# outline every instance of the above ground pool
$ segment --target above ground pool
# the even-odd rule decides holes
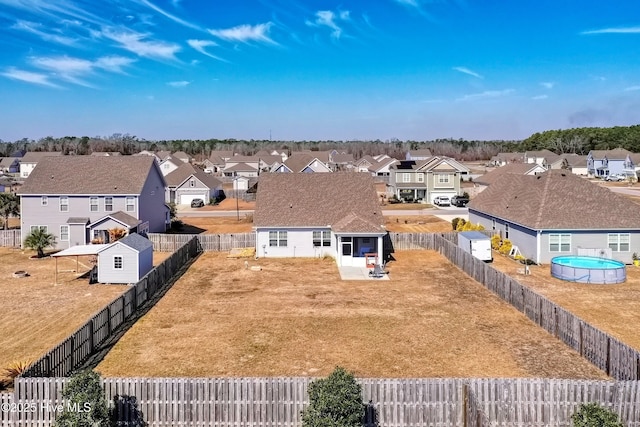
[[[559,279],[580,283],[603,284],[611,284],[622,283],[626,281],[626,267],[624,263],[615,260],[596,257],[580,256],[558,256],[551,259],[551,275]]]

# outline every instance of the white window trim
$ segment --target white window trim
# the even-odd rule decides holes
[[[108,196],[104,198],[104,208],[105,212],[108,212],[113,211],[113,198],[112,196]],[[108,205],[107,201],[109,198],[111,201],[111,203],[109,204]],[[110,204],[110,208],[108,208],[108,207]]]
[[[418,173],[417,174],[417,182],[422,183],[424,183],[424,173],[420,172]]]
[[[69,197],[67,196],[60,196],[59,201],[59,208],[60,212],[68,212],[69,210]],[[67,203],[63,204],[63,200],[67,201],[65,202]],[[63,206],[66,206],[66,209],[63,209]]]
[[[136,198],[127,196],[125,199],[125,212],[135,212],[136,210]],[[129,204],[130,199],[131,200],[134,202],[131,204]],[[133,206],[133,210],[132,208],[130,211],[129,206]]]
[[[48,206],[48,196],[41,196],[41,206]]]
[[[326,230],[314,230],[312,233],[312,243],[314,247],[330,247],[331,245],[331,235],[330,231]],[[320,233],[319,239],[315,238],[315,233]],[[320,242],[318,243],[320,244],[316,245],[316,241]]]
[[[570,252],[572,245],[572,235],[567,233],[549,233],[548,249],[550,253]],[[558,250],[552,250],[551,247],[552,244],[551,239],[552,236],[558,236]],[[569,247],[566,251],[563,251],[562,248],[563,243],[567,245],[567,242],[563,242],[563,238],[568,238],[568,243]]]
[[[405,172],[403,173],[402,174],[402,183],[407,183],[411,182],[410,177],[410,173]]]
[[[285,230],[270,230],[268,238],[269,238],[269,247],[288,247],[288,232]],[[272,233],[275,233],[275,237],[272,237]],[[273,240],[275,240],[275,244],[271,244]],[[286,244],[281,244],[284,242]]]
[[[611,244],[615,244],[617,248],[616,250],[612,249],[612,252],[625,253],[631,252],[630,251],[630,241],[631,243],[630,233],[608,233],[608,238],[607,247],[611,248]],[[625,251],[620,250],[621,240],[621,236],[627,236],[627,241],[626,243],[628,247],[629,248]],[[613,237],[614,237],[615,235],[615,243],[612,238]]]
[[[124,262],[124,257],[121,255],[114,255],[113,258],[113,263],[112,265],[114,270],[123,270]],[[116,259],[119,258],[120,258],[120,267],[116,267]]]
[[[38,228],[43,229],[45,233],[48,233],[48,226],[44,225],[31,225],[30,228],[30,232],[34,231],[34,228]]]
[[[99,198],[96,196],[92,196],[89,198],[90,212],[98,212],[99,210]],[[95,206],[95,211],[94,209]]]
[[[61,225],[60,226],[60,241],[69,241],[70,239],[70,229],[69,225],[65,224]],[[66,233],[63,233],[62,229],[65,228],[66,226]],[[63,239],[63,234],[66,234],[66,240],[64,237]]]

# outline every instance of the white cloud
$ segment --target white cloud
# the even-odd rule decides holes
[[[624,91],[636,91],[640,90],[640,85],[635,85],[637,86],[631,86],[624,89]]]
[[[146,41],[147,35],[127,30],[122,30],[118,31],[110,28],[102,29],[101,35],[120,44],[121,47],[142,57],[146,57],[150,58],[176,60],[175,54],[182,49],[178,44],[159,41]]]
[[[99,58],[94,62],[95,67],[103,69],[107,71],[118,73],[124,73],[123,67],[128,66],[135,62],[135,59],[118,56],[107,56]]]
[[[268,36],[272,25],[271,21],[253,26],[247,24],[225,29],[210,29],[208,30],[210,34],[221,39],[232,42],[237,42],[246,43],[254,41],[259,42],[277,44]]]
[[[34,66],[51,72],[57,78],[68,81],[72,83],[88,87],[94,87],[81,78],[93,73],[97,69],[118,73],[123,73],[123,67],[128,66],[136,60],[118,56],[107,56],[99,58],[95,61],[65,56],[59,56],[57,57],[31,57],[30,61]]]
[[[24,31],[33,34],[39,37],[43,40],[49,42],[53,42],[65,45],[71,45],[76,44],[77,40],[73,38],[64,36],[62,35],[49,33],[41,30],[42,24],[23,20],[20,20],[10,27],[13,29]]]
[[[182,19],[170,13],[165,11],[159,7],[147,0],[139,0],[142,4],[148,7],[164,16],[169,19],[179,24],[192,29],[201,30],[199,26]],[[173,1],[174,6],[177,6],[178,1]]]
[[[536,100],[540,100],[547,99],[548,97],[548,95],[537,95],[539,96],[535,96],[530,99]]]
[[[186,81],[174,81],[172,82],[168,82],[167,85],[168,85],[175,88],[182,88],[187,86],[192,82]]]
[[[640,27],[613,27],[611,28],[607,28],[595,30],[584,31],[579,34],[585,35],[604,34],[636,34],[640,33]]]
[[[481,99],[494,98],[502,97],[510,94],[516,91],[513,89],[506,89],[502,90],[485,91],[480,93],[465,95],[457,100],[464,101]]]
[[[350,20],[350,11],[339,11],[338,13],[328,10],[323,10],[315,12],[315,20],[311,21],[307,19],[306,24],[309,26],[313,26],[317,27],[324,26],[329,28],[332,30],[331,34],[333,38],[338,39],[342,36],[343,30],[336,22],[337,20],[346,21]]]
[[[202,54],[218,60],[225,61],[225,60],[206,51],[205,47],[215,46],[219,45],[213,41],[207,40],[189,39],[191,40],[187,40],[188,45],[198,52]]]
[[[394,0],[398,3],[402,5],[414,7],[418,8],[420,6],[417,0]]]
[[[547,89],[552,89],[555,85],[557,83],[553,82],[541,82],[540,85],[541,86]]]
[[[8,78],[34,84],[45,86],[58,88],[59,86],[49,81],[49,76],[44,74],[31,72],[17,69],[12,66],[5,71],[0,74],[1,75]]]
[[[478,73],[471,70],[465,67],[453,67],[453,70],[481,79],[485,78],[484,77]]]

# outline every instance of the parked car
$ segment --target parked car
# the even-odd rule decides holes
[[[459,207],[465,207],[469,201],[469,198],[465,196],[458,195],[451,197],[451,205]]]
[[[449,206],[451,205],[450,198],[447,196],[437,196],[434,200],[434,204],[438,206]]]
[[[191,205],[192,208],[196,208],[203,207],[205,204],[203,200],[198,198],[196,198],[192,200]]]
[[[605,181],[612,181],[616,182],[623,181],[625,178],[623,176],[617,175],[608,175],[605,179]]]

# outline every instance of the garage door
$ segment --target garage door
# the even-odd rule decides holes
[[[205,194],[193,194],[183,195],[185,194],[181,195],[180,196],[179,204],[184,205],[190,205],[193,199],[194,199],[198,198],[203,200],[206,205],[208,203],[208,199]]]

